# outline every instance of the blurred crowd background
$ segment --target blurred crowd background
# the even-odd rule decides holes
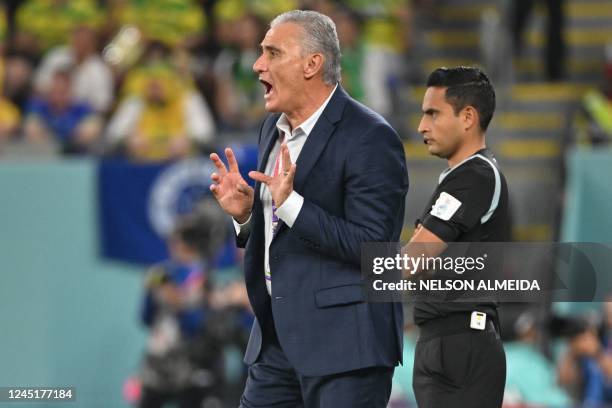
[[[397,129],[406,149],[410,181],[403,240],[407,239],[445,163],[428,155],[417,128],[427,74],[439,66],[476,65],[487,70],[497,90],[497,110],[486,138],[509,180],[515,241],[611,242],[612,106],[612,2],[606,0],[81,0],[5,0],[0,3],[0,287],[0,386],[76,386],[78,406],[172,406],[236,407],[247,371],[240,361],[252,320],[240,271],[241,253],[233,247],[231,225],[207,193],[208,154],[233,145],[244,173],[256,166],[257,134],[263,115],[263,89],[252,69],[270,19],[284,11],[299,8],[321,11],[335,20],[342,49],[342,84],[352,96],[379,112]],[[542,303],[503,305],[501,315],[508,361],[508,376],[504,407],[612,407],[612,303]],[[414,407],[411,373],[416,334],[407,304],[405,365],[396,370],[391,407]]]

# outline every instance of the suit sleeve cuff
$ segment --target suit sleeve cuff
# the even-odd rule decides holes
[[[276,215],[291,228],[294,224],[299,214],[304,202],[304,198],[297,192],[293,191],[281,206],[276,209]]]
[[[232,217],[232,220],[236,234],[237,236],[241,236],[241,234],[243,234],[248,233],[250,225],[252,214],[250,214],[248,219],[244,223],[240,224]]]

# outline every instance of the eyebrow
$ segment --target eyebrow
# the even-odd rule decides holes
[[[438,109],[430,108],[426,110],[421,111],[424,113],[422,114],[428,114],[428,115],[436,113],[440,112],[439,111]]]
[[[281,51],[279,48],[271,45],[266,45],[260,44],[260,48],[261,47],[263,51],[276,51],[280,53]]]

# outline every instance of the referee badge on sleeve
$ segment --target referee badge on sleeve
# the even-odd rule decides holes
[[[430,214],[447,222],[452,217],[462,204],[460,201],[451,195],[445,192],[442,192],[431,209]]]

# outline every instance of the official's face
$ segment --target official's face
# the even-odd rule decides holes
[[[445,159],[451,157],[458,149],[462,139],[462,129],[460,116],[455,114],[453,107],[446,101],[445,97],[446,87],[428,87],[425,93],[422,105],[423,115],[418,128],[419,133],[423,135],[424,141],[430,154],[438,156]]]
[[[271,28],[266,34],[261,44],[262,53],[253,66],[253,70],[259,75],[259,79],[265,88],[265,109],[270,112],[291,112],[299,108],[299,103],[306,81],[304,74],[304,66],[305,58],[302,54],[301,40],[302,34],[302,27],[293,23],[283,23]]]

